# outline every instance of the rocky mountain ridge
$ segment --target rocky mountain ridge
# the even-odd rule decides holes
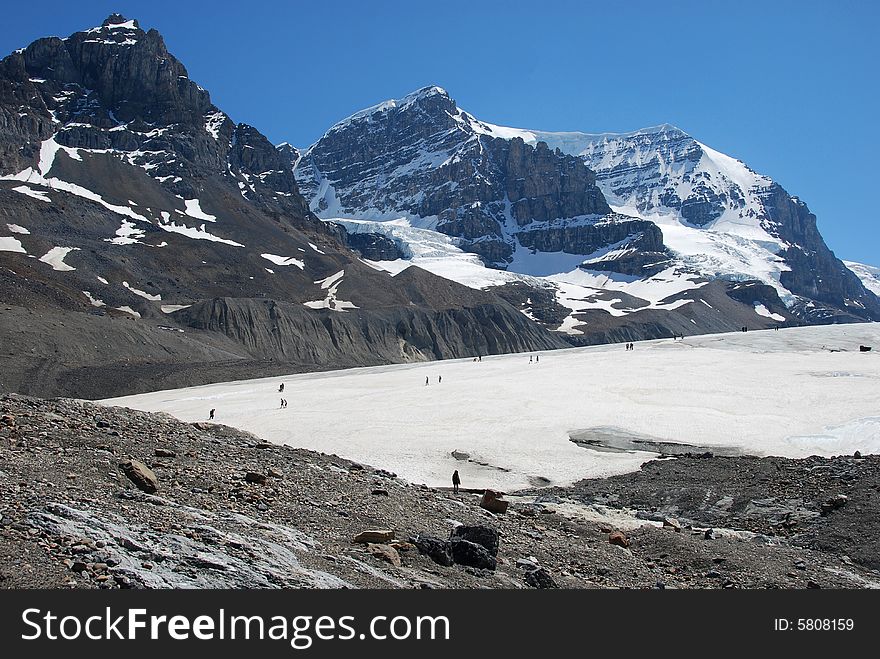
[[[0,60],[0,294],[4,349],[16,366],[2,384],[20,391],[112,395],[100,382],[117,380],[99,375],[108,365],[151,364],[142,374],[144,387],[162,387],[173,370],[183,367],[226,380],[269,364],[289,371],[369,363],[431,359],[490,350],[547,348],[567,345],[493,295],[440,285],[446,297],[419,295],[438,278],[418,270],[398,279],[362,260],[395,254],[395,245],[379,236],[350,236],[342,226],[319,222],[300,194],[288,158],[252,126],[233,123],[168,50],[161,35],[117,14],[99,26],[64,38],[46,37]],[[288,308],[297,330],[266,342],[252,338],[278,327],[266,309]],[[200,322],[196,309],[225,307],[228,321],[223,329]],[[19,330],[35,332],[41,317],[54,318],[42,331],[56,334],[19,345]],[[351,332],[348,352],[340,350],[333,328],[339,325]],[[424,339],[424,331],[440,333],[436,340]],[[64,327],[79,328],[72,337]],[[253,326],[257,316],[266,327]]]

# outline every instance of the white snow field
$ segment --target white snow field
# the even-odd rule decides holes
[[[412,482],[448,486],[453,469],[460,470],[463,487],[492,487],[507,491],[537,484],[568,484],[583,478],[629,472],[657,454],[645,452],[611,452],[582,448],[569,440],[569,432],[596,429],[598,437],[639,435],[661,440],[713,447],[734,447],[751,454],[797,456],[880,452],[880,323],[760,331],[638,342],[632,352],[617,344],[540,353],[540,362],[530,363],[526,353],[425,363],[364,368],[214,384],[105,400],[101,403],[169,413],[185,421],[207,421],[209,409],[216,408],[216,422],[248,430],[269,441],[331,453],[391,471]],[[472,461],[455,460],[452,451],[468,453]],[[859,352],[861,344],[874,346],[872,352]],[[279,410],[282,395],[290,405]]]

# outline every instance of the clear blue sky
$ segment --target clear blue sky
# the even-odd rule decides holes
[[[838,257],[880,265],[880,221],[877,211],[880,99],[880,5],[872,0],[782,1],[775,0],[724,2],[712,0],[543,1],[317,1],[137,0],[92,1],[44,0],[37,3],[5,3],[0,28],[0,52],[5,54],[44,35],[66,35],[98,24],[114,10],[139,20],[143,28],[156,27],[190,74],[235,121],[253,124],[273,141],[308,146],[334,122],[359,109],[432,83],[445,87],[464,109],[492,123],[548,130],[625,131],[666,122],[675,124],[710,146],[741,159],[805,200],[818,218],[821,232]]]

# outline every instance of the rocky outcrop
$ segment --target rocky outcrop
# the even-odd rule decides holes
[[[663,243],[662,232],[655,223],[645,220],[640,220],[617,214],[613,214],[594,221],[570,221],[531,224],[517,234],[518,241],[524,246],[540,252],[561,252],[588,255],[580,267],[589,270],[609,271],[638,276],[650,276],[668,267],[672,255]]]
[[[404,257],[403,253],[397,244],[392,240],[386,236],[375,233],[345,233],[345,244],[366,259],[377,261],[393,261]]]
[[[850,322],[863,319],[880,320],[880,298],[865,288],[861,280],[839,260],[827,246],[817,228],[816,217],[801,199],[790,196],[779,184],[773,184],[763,196],[764,204],[769,216],[775,223],[778,235],[790,245],[781,255],[791,269],[780,273],[780,283],[803,299],[798,306],[800,317],[813,322]]]

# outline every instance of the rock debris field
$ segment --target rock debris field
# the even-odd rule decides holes
[[[64,399],[46,400],[6,394],[0,400],[0,587],[98,588],[283,587],[328,588],[746,588],[869,587],[880,585],[876,559],[880,460],[875,456],[804,459],[687,456],[648,463],[640,473],[580,482],[573,487],[504,494],[510,506],[505,514],[493,514],[479,506],[481,492],[447,490],[409,483],[384,469],[330,455],[272,444],[248,433],[219,424],[182,422],[169,416]],[[701,491],[728,479],[730,491]]]

